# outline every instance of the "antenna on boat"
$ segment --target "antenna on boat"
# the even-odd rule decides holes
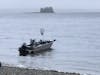
[[[41,27],[40,32],[42,37],[44,35],[44,31],[46,31],[42,28]]]

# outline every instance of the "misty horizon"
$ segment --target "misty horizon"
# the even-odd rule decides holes
[[[29,13],[34,12],[40,12],[40,8],[15,8],[17,9],[13,8],[14,9],[8,8],[10,9],[0,9],[0,13],[7,13],[11,12],[9,13],[14,12],[31,12]],[[54,7],[54,12],[57,13],[64,13],[77,12],[100,12],[100,9],[55,9]],[[43,8],[42,6],[41,8]]]
[[[96,0],[58,0],[60,1],[56,0],[35,0],[37,1],[33,0],[25,0],[27,1],[23,0],[19,1],[21,0],[0,0],[0,9],[36,9],[34,8],[38,9],[42,7],[51,6],[56,9],[90,9],[88,10],[93,9],[100,9],[100,1]]]

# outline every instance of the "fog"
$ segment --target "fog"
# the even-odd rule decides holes
[[[36,8],[36,9],[41,7],[48,6],[52,6],[57,9],[100,9],[100,0],[0,0],[0,9],[3,9],[14,8],[12,9],[17,8],[23,9],[26,8]]]

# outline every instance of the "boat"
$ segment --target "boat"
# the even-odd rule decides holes
[[[28,45],[27,45],[24,43],[19,49],[19,55],[21,56],[25,56],[29,54],[34,54],[38,53],[52,49],[51,48],[51,47],[56,40],[48,41],[49,40],[45,41],[41,40],[37,42],[36,43],[33,39],[34,42],[30,44]],[[30,41],[32,42],[32,40]]]
[[[18,52],[19,50],[19,55],[21,56],[25,56],[29,54],[33,54],[38,53],[52,49],[51,48],[51,47],[56,40],[42,40],[36,41],[32,39],[31,38],[30,43],[29,45],[26,45],[26,43],[22,43],[24,44],[20,47],[19,46]],[[45,35],[44,34],[44,29],[40,29],[41,36]]]

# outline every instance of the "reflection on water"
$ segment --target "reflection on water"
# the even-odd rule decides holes
[[[32,67],[39,69],[39,67],[37,67],[41,64],[38,64],[36,59],[46,58],[44,57],[47,56],[51,57],[52,55],[52,51],[53,49],[43,52],[34,54],[31,54],[27,56],[22,56],[18,58],[18,61],[19,65],[17,66],[22,67],[23,67],[34,68]],[[39,58],[34,58],[34,57],[38,57]],[[38,62],[40,62],[39,59]],[[33,65],[34,65],[34,66],[33,67]]]

